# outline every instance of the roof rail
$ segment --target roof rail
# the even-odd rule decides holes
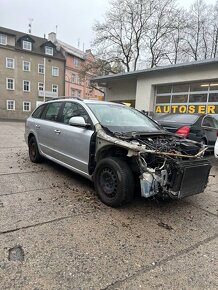
[[[69,99],[75,99],[81,101],[83,101],[83,99],[79,97],[75,97],[69,96],[70,97],[66,96],[59,96],[61,97],[57,97],[44,101],[46,102],[54,100]]]
[[[84,100],[79,97],[70,97],[70,98],[82,101]]]

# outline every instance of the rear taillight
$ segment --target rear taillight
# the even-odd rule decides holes
[[[217,132],[217,138],[218,136],[218,130]]]
[[[190,131],[190,128],[186,126],[179,128],[176,132],[176,134],[184,137],[187,137]]]

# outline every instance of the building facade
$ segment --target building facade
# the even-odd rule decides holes
[[[94,63],[95,59],[93,55],[89,49],[84,52],[72,46],[61,41],[56,38],[56,34],[53,32],[48,35],[48,39],[55,44],[65,57],[66,61],[65,72],[65,96],[70,97],[78,97],[84,99],[103,99],[103,94],[100,89],[94,88],[90,85],[90,80],[95,76],[95,72],[92,70],[84,70],[88,65]]]
[[[106,88],[105,89],[105,96],[106,100],[127,103],[141,110],[149,111],[155,113],[201,113],[218,114],[218,59],[213,59],[211,60],[199,61],[183,64],[160,67],[138,71],[127,73],[95,78],[90,81]]]
[[[59,95],[64,95],[65,86],[64,81],[65,60],[62,54],[57,49],[53,43],[45,38],[42,38],[5,28],[0,27],[0,71],[1,75],[0,82],[0,119],[9,119],[22,120],[26,119],[33,110],[42,102],[58,96]]]

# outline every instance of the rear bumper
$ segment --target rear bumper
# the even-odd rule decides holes
[[[171,182],[170,191],[174,197],[179,199],[200,193],[204,191],[207,185],[208,181],[208,179],[211,167],[211,163],[208,160],[204,159],[203,160],[199,160],[183,161],[179,163],[176,164],[176,169],[174,173],[173,174]]]

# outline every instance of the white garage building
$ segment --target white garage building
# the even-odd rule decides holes
[[[149,111],[159,113],[203,113],[218,114],[218,59],[214,59],[212,60],[207,60],[147,69],[138,71],[94,78],[91,82],[105,88],[105,100],[128,103],[140,110]]]

